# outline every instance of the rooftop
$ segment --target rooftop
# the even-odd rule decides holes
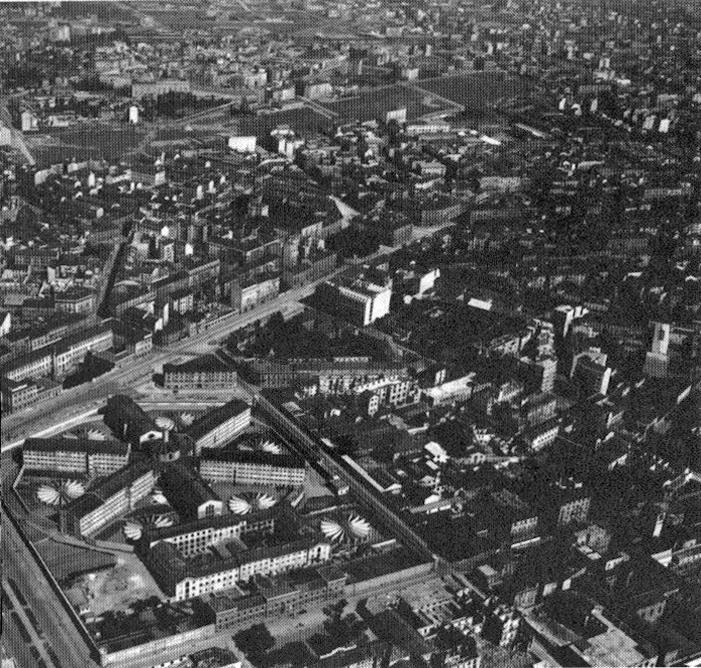
[[[223,423],[232,418],[241,414],[250,409],[249,405],[242,401],[235,399],[207,413],[193,422],[185,433],[196,442],[198,440]]]
[[[129,445],[117,440],[102,440],[82,438],[69,438],[61,436],[52,436],[54,437],[40,438],[33,437],[25,440],[23,447],[23,452],[84,452],[89,454],[98,453],[127,456],[129,449]]]

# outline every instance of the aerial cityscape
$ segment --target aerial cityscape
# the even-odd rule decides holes
[[[136,0],[128,2],[1,2],[0,9],[0,356],[2,528],[2,668],[509,668],[701,666],[701,0]]]

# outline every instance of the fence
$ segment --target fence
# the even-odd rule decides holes
[[[68,600],[41,556],[29,539],[25,535],[20,526],[18,521],[10,510],[5,502],[2,502],[2,508],[8,520],[10,525],[17,535],[24,546],[28,551],[33,559],[48,582],[50,587],[68,616],[75,626],[79,634],[86,644],[90,655],[95,661],[100,662],[100,654],[93,640],[84,625],[82,621]]]

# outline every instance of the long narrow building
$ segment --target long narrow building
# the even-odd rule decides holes
[[[205,449],[201,451],[200,474],[205,480],[234,482],[240,484],[277,485],[296,486],[304,484],[306,469],[304,461],[299,457],[256,451]]]
[[[44,471],[54,473],[65,473],[86,474],[92,476],[102,476],[114,473],[127,465],[131,449],[129,445],[116,440],[97,440],[81,438],[68,438],[59,436],[46,438],[29,438],[25,440],[22,451],[24,469],[30,471]]]
[[[60,526],[62,531],[88,537],[94,536],[98,531],[123,514],[135,508],[137,502],[149,494],[155,486],[156,476],[150,464],[146,462],[140,462],[131,465],[113,474],[91,488],[82,496],[76,499],[59,512]]]

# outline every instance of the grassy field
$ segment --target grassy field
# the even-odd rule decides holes
[[[347,121],[360,120],[361,122],[376,119],[385,120],[387,112],[402,108],[407,108],[407,118],[412,119],[430,113],[439,111],[446,106],[442,103],[433,101],[426,94],[399,84],[389,86],[362,93],[360,95],[322,104],[329,109],[338,114],[340,121]]]
[[[144,136],[144,131],[134,128],[133,126],[118,128],[98,123],[83,124],[76,128],[60,129],[52,130],[49,134],[49,142],[39,137],[34,137],[29,140],[30,148],[39,166],[54,164],[74,158],[79,161],[90,159],[99,159],[103,158],[109,161],[115,161],[136,147]]]
[[[384,120],[388,111],[403,108],[407,108],[407,119],[411,120],[427,114],[450,109],[445,101],[439,98],[445,98],[468,109],[478,110],[486,108],[489,104],[499,99],[523,93],[527,87],[524,82],[502,72],[468,72],[420,80],[406,84],[396,84],[361,93],[358,96],[322,103],[326,107],[339,115],[339,121],[367,120],[378,119]],[[432,98],[431,92],[437,96]]]
[[[438,94],[470,109],[482,109],[489,103],[505,97],[509,97],[521,94],[526,90],[527,85],[524,81],[502,72],[484,71],[480,72],[469,72],[421,80],[415,83],[421,88]]]
[[[266,136],[275,126],[287,124],[294,129],[308,131],[323,131],[334,127],[335,123],[310,108],[303,107],[254,116],[245,116],[235,119],[239,134],[248,135],[256,135],[260,137]]]

